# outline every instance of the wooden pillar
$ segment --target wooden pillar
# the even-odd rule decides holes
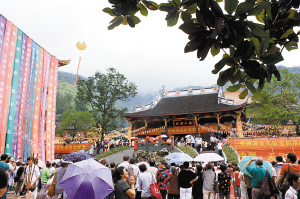
[[[240,137],[244,137],[242,131],[243,133],[242,125],[241,116],[241,112],[239,112],[238,114],[237,112],[236,119],[237,117],[236,122],[237,132],[238,132]]]
[[[216,114],[217,116],[218,127],[218,131],[220,131],[220,125],[219,127],[220,123],[220,115],[218,114]]]
[[[129,120],[128,123],[129,123],[128,132],[128,139],[131,145],[131,139],[132,135],[131,137],[132,129],[132,121]]]
[[[144,119],[145,124],[145,128],[146,136],[147,138],[147,129],[148,131],[147,124],[148,124],[147,119]]]
[[[194,116],[194,118],[196,129],[196,138],[198,135],[198,121],[196,120],[198,120],[197,116]]]
[[[165,131],[167,135],[168,134],[168,130],[167,123],[168,122],[167,118],[164,118],[165,127]]]

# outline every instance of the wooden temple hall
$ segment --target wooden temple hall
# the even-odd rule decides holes
[[[204,140],[208,140],[211,134],[215,134],[217,136],[227,136],[230,131],[234,128],[237,132],[242,130],[242,124],[245,120],[244,112],[247,104],[247,99],[243,100],[239,99],[239,92],[235,93],[230,93],[227,91],[223,91],[222,87],[215,87],[211,88],[194,89],[175,91],[166,91],[162,90],[155,100],[149,104],[137,107],[134,108],[133,112],[129,112],[124,115],[129,124],[128,137],[133,137],[158,136],[163,134],[172,135],[176,138],[184,137],[187,135],[200,135]],[[212,133],[211,129],[215,129]]]

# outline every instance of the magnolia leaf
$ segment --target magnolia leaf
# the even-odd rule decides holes
[[[285,43],[285,48],[289,51],[293,50],[298,49],[298,46],[296,41],[292,41],[288,42],[286,45]]]
[[[264,38],[262,38],[261,47],[261,54],[264,54],[267,49],[269,48],[270,44],[270,38],[268,37]]]
[[[252,85],[254,84],[246,80],[245,83],[248,89],[253,93],[257,92],[256,91],[256,88]]]
[[[290,34],[294,33],[293,29],[290,29],[286,31],[280,38],[281,39],[287,38]]]
[[[289,16],[286,18],[291,18],[289,19],[293,18],[296,12],[295,10],[291,9],[286,13],[289,13]]]
[[[148,11],[146,7],[142,4],[140,4],[142,3],[138,4],[138,8],[140,8],[140,13],[144,16],[148,16]]]
[[[184,11],[181,13],[181,17],[185,24],[186,23],[193,23],[192,16],[189,12]]]
[[[128,24],[127,20],[127,16],[126,16],[123,18],[122,25],[127,25]]]
[[[248,40],[244,40],[246,41],[241,42],[238,46],[236,51],[235,52],[234,57],[238,57],[244,55],[248,50],[250,46],[250,42]]]
[[[256,50],[256,54],[259,56],[261,56],[261,45],[259,39],[255,37],[252,38],[254,39],[252,39]]]
[[[213,45],[211,48],[211,52],[212,56],[216,56],[220,51],[220,46],[219,45],[215,46],[217,45]]]
[[[254,36],[261,37],[268,37],[269,35],[266,31],[257,24],[249,21],[244,22],[246,23],[251,30],[251,31]]]
[[[223,57],[216,65],[215,63],[215,68],[212,72],[213,74],[217,74],[225,65],[228,60],[229,60],[231,59],[227,56]]]
[[[122,19],[123,22],[123,18],[120,16],[116,16],[114,19],[109,22],[109,23],[113,23],[120,19]]]
[[[152,1],[143,0],[142,2],[143,2],[148,9],[153,10],[158,10],[159,9],[159,5]]]
[[[255,4],[255,0],[249,0],[244,2],[243,2],[238,5],[236,9],[235,16],[237,17],[243,14],[250,12],[253,8]]]
[[[264,17],[265,17],[263,13],[262,14],[256,15],[256,18],[259,22],[264,23]]]
[[[248,94],[248,89],[247,88],[243,90],[243,91],[239,96],[240,99],[245,99]]]
[[[177,24],[179,16],[179,12],[175,13],[176,14],[172,17],[174,18],[169,19],[167,22],[167,26],[170,27],[171,27]]]
[[[172,0],[172,1],[178,8],[181,7],[181,1],[179,0]]]
[[[165,19],[165,20],[169,21],[167,20],[173,19],[176,14],[177,14],[178,10],[175,9],[173,10],[167,14],[166,18]]]
[[[242,85],[243,84],[235,84],[237,85],[229,86],[226,90],[230,92],[234,92],[240,89]]]
[[[112,12],[111,8],[104,8],[102,11],[109,14],[111,16],[117,16]]]
[[[269,8],[271,5],[271,3],[267,1],[264,1],[262,2],[247,14],[250,15],[257,15],[261,14],[263,9],[265,10]]]
[[[274,63],[274,65],[284,60],[280,52],[276,52],[278,53],[268,55],[268,56],[261,57],[259,58],[264,64],[269,65],[273,65]]]
[[[170,12],[171,11],[176,8],[173,4],[169,3],[161,3],[159,6],[159,10],[162,11]]]
[[[222,17],[216,17],[215,20],[215,28],[218,34],[219,33],[222,31],[222,30],[224,18]]]
[[[232,14],[236,8],[238,4],[238,0],[225,0],[225,8],[226,12],[230,15],[232,15]]]
[[[122,23],[123,19],[122,17],[118,16],[117,18],[116,16],[114,20],[116,21],[112,22],[112,23],[109,27],[108,25],[108,30],[111,30],[118,26]]]

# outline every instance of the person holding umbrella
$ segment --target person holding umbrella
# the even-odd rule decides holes
[[[252,199],[258,199],[262,184],[262,178],[266,176],[267,171],[262,166],[264,161],[263,158],[257,157],[259,158],[255,158],[251,159],[246,165],[245,164],[247,172],[252,176]],[[250,167],[251,162],[252,162],[255,161],[255,163],[256,167]]]
[[[126,170],[122,165],[115,170],[115,178],[118,180],[115,187],[116,198],[121,199],[131,199],[135,198],[135,189],[134,184],[135,186],[135,181],[133,177],[130,178],[128,184],[126,181],[128,178],[128,174]]]

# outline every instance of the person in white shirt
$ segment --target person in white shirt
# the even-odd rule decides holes
[[[274,167],[276,164],[276,162],[274,161],[271,162],[272,168],[272,175],[271,175],[274,180],[275,183],[276,181],[277,176],[276,169]]]
[[[155,160],[153,159],[152,158],[149,162],[150,167],[147,168],[147,170],[155,176],[156,176],[157,172],[158,169],[155,167]]]
[[[201,147],[202,142],[202,138],[199,136],[195,138],[196,148],[198,153],[202,152],[201,151],[202,145]]]
[[[289,174],[287,179],[290,185],[290,188],[286,191],[285,195],[285,199],[298,199],[298,190],[300,186],[300,175],[295,173],[291,173]]]
[[[123,166],[127,171],[128,169],[130,164],[129,163],[130,157],[128,155],[124,155],[126,156],[123,156],[123,161],[125,161],[121,163],[117,166],[119,167]]]
[[[191,145],[194,149],[195,145],[195,141],[194,136],[191,136],[191,141],[190,139]]]
[[[186,140],[186,144],[190,146],[191,141],[191,137],[189,136]]]
[[[27,165],[25,172],[26,170],[26,180],[25,180],[23,181],[23,185],[20,187],[23,187],[25,182],[28,183],[30,180],[31,186],[31,187],[38,184],[37,183],[37,182],[40,177],[40,173],[39,168],[38,166],[34,164],[34,157],[28,157],[27,159],[28,167]],[[35,189],[36,190],[32,191],[32,192],[34,196],[34,199],[36,199],[37,195],[38,187],[37,189],[37,185]]]
[[[223,157],[222,151],[222,147],[223,145],[221,141],[219,141],[217,146],[219,155],[222,157]]]

